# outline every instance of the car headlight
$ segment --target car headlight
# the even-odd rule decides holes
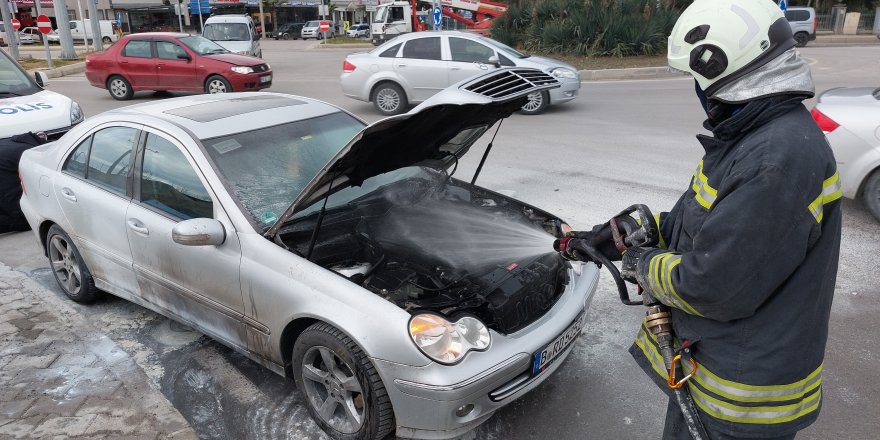
[[[577,73],[571,69],[559,67],[560,68],[555,68],[550,71],[551,75],[552,75],[558,78],[573,79],[577,79]]]
[[[455,322],[451,322],[438,314],[424,313],[413,316],[409,325],[409,332],[417,347],[428,357],[442,364],[453,364],[459,362],[469,351],[482,351],[488,348],[491,341],[491,337],[487,327],[476,318],[469,316],[462,317]]]
[[[77,102],[72,102],[70,112],[70,117],[71,125],[76,125],[84,120],[84,114],[80,106]]]
[[[235,66],[230,69],[234,72],[241,74],[249,74],[254,72],[253,68],[245,66]]]

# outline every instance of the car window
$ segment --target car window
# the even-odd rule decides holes
[[[187,55],[184,49],[172,42],[164,41],[157,41],[156,44],[157,54],[159,59],[170,60],[175,60],[179,59],[177,55]]]
[[[392,58],[396,57],[402,43],[393,46],[383,51],[379,56],[380,57]]]
[[[69,25],[70,30],[75,30],[77,27],[77,23],[75,22],[70,22]]]
[[[201,36],[189,36],[180,38],[179,41],[198,54],[203,55],[221,53],[228,53],[229,51],[216,43]]]
[[[193,218],[213,218],[213,204],[209,195],[198,176],[181,151],[172,143],[163,137],[150,133],[147,137],[143,161],[140,186],[140,201],[145,204],[183,220]]]
[[[792,21],[796,22],[801,21],[806,21],[810,19],[810,15],[809,11],[805,10],[785,10],[785,16],[788,21]]]
[[[86,173],[86,179],[115,192],[122,194],[126,193],[128,178],[132,162],[132,150],[138,133],[137,129],[126,127],[112,127],[98,131],[93,135]]]
[[[489,63],[489,58],[495,55],[494,50],[480,43],[464,38],[450,37],[449,40],[452,61],[465,62],[472,62]]]
[[[33,81],[31,76],[26,74],[13,60],[4,53],[0,51],[0,99],[4,99],[9,96],[28,95],[41,91]],[[4,106],[0,112],[0,114],[11,114],[19,112],[15,108]]]
[[[428,37],[424,38],[419,38],[410,40],[405,43],[402,56],[405,58],[433,60],[441,60],[441,41],[440,37]]]
[[[499,58],[499,62],[500,62],[502,66],[509,67],[514,67],[516,66],[514,62],[502,54],[498,54]]]
[[[214,41],[241,41],[250,40],[248,29],[248,25],[244,23],[213,23],[209,24],[206,24],[203,34],[204,37]]]
[[[92,138],[89,136],[79,144],[73,152],[67,159],[62,169],[76,176],[83,178],[85,177],[85,173],[88,156]]]
[[[130,40],[126,45],[123,50],[123,56],[130,57],[147,58],[151,58],[152,54],[149,40]]]

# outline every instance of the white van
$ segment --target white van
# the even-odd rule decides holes
[[[221,15],[208,18],[205,22],[204,28],[202,36],[215,42],[224,48],[236,54],[247,55],[262,58],[262,54],[259,41],[260,37],[256,30],[255,25],[251,17],[246,15]]]
[[[75,43],[83,40],[84,36],[86,36],[90,42],[93,38],[93,33],[90,20],[86,19],[87,20],[74,20],[69,22],[71,35]],[[119,39],[116,22],[112,20],[99,20],[99,25],[101,36],[103,43],[108,44],[115,42]]]

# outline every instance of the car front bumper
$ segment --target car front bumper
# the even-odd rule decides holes
[[[563,103],[572,100],[578,96],[581,85],[580,77],[576,79],[560,79],[561,87],[549,90],[551,105]]]
[[[418,368],[373,358],[393,404],[397,425],[396,435],[406,438],[429,439],[447,439],[459,436],[473,429],[490,417],[495,411],[531,391],[552,375],[561,366],[576,344],[572,343],[541,373],[533,376],[531,372],[534,353],[539,352],[566,330],[587,309],[596,289],[598,271],[595,265],[585,264],[580,275],[569,285],[561,298],[544,316],[524,329],[509,335],[493,334],[492,348],[482,353],[470,353],[459,365],[447,366],[434,363]]]
[[[272,71],[247,74],[232,74],[227,77],[232,87],[233,91],[237,92],[244,91],[255,91],[271,87],[273,79],[273,75]],[[269,80],[264,82],[261,78],[263,78],[268,76]]]

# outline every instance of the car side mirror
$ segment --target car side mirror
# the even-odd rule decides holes
[[[177,58],[182,60],[191,61],[192,59],[192,57],[188,54],[179,54],[178,53]]]
[[[223,244],[225,240],[225,229],[221,223],[215,219],[205,218],[196,218],[179,222],[172,230],[172,239],[175,243],[188,246],[215,246]]]
[[[49,79],[47,74],[41,71],[37,71],[36,73],[35,71],[35,80],[37,84],[38,85],[43,88],[45,88],[49,83]]]
[[[494,55],[488,58],[488,62],[496,67],[496,68],[500,68],[501,66],[500,60],[498,56]]]

